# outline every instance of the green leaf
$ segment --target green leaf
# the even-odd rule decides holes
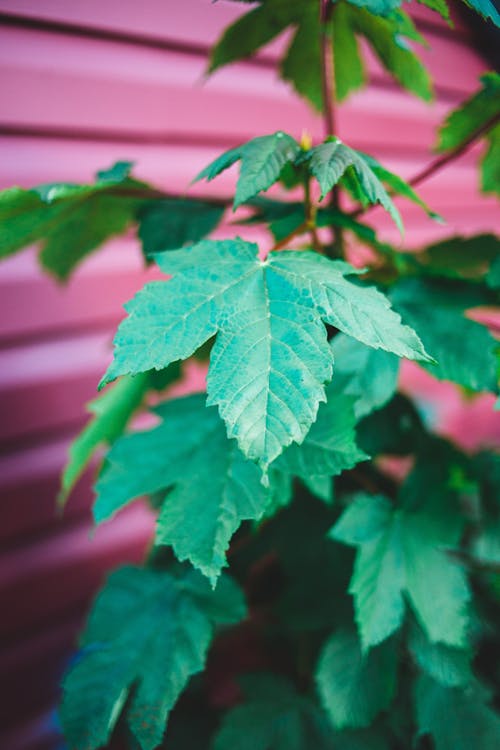
[[[481,162],[481,188],[483,192],[495,194],[500,196],[500,123],[488,132],[486,139],[488,146],[487,150]]]
[[[355,33],[364,36],[386,70],[406,89],[417,95],[425,101],[431,101],[433,97],[432,84],[428,73],[418,58],[412,51],[404,37],[415,38],[411,20],[404,12],[399,11],[387,19],[373,14],[362,8],[350,7],[350,25]]]
[[[289,134],[279,131],[271,135],[260,136],[251,140],[238,148],[230,150],[219,157],[196,176],[193,182],[203,179],[210,181],[237,161],[241,161],[234,202],[234,208],[255,197],[259,192],[267,190],[278,180],[284,166],[294,161],[300,150],[299,144]]]
[[[464,689],[456,688],[448,688],[439,684],[428,677],[421,677],[416,684],[416,717],[420,735],[427,734],[432,736],[436,750],[494,750],[500,744],[500,717],[488,705],[488,693],[481,685],[473,684]]]
[[[352,468],[361,461],[368,459],[367,455],[356,446],[354,399],[339,388],[336,378],[326,389],[327,401],[319,407],[317,419],[300,445],[294,444],[288,447],[273,465],[282,472],[295,475],[306,481],[312,476],[316,478],[339,475],[343,470]]]
[[[467,605],[470,595],[463,570],[446,554],[446,549],[455,547],[460,539],[463,523],[454,504],[442,497],[440,505],[434,502],[416,512],[394,509],[384,497],[360,494],[356,497],[330,533],[332,539],[358,547],[354,571],[349,590],[354,596],[356,618],[364,650],[382,642],[402,626],[405,593],[420,623],[431,640],[460,648],[466,643]]]
[[[372,456],[383,454],[401,455],[407,455],[415,451],[424,437],[424,430],[420,416],[412,402],[401,394],[396,394],[385,406],[369,414],[358,424],[357,437],[358,443],[363,450]]]
[[[493,1],[494,0],[463,0],[467,5],[478,13],[487,20],[491,20],[497,27],[500,27],[500,15]]]
[[[81,641],[82,654],[64,679],[61,718],[68,745],[74,750],[95,750],[107,744],[128,698],[127,722],[142,750],[154,750],[161,741],[169,713],[192,675],[202,671],[216,624],[230,624],[240,621],[245,615],[245,607],[241,593],[229,578],[223,578],[214,592],[201,576],[191,571],[177,578],[167,573],[127,566],[112,574],[96,599]]]
[[[139,496],[162,491],[166,494],[157,523],[156,544],[171,544],[177,557],[181,561],[188,559],[214,583],[226,561],[226,553],[232,536],[242,521],[260,519],[266,507],[268,494],[261,483],[261,475],[257,466],[244,458],[234,442],[228,440],[222,423],[215,409],[205,407],[205,394],[196,395],[165,402],[154,410],[162,421],[156,428],[126,436],[117,441],[110,452],[96,487],[97,498],[94,507],[94,516],[97,523],[110,518],[114,513]]]
[[[357,38],[351,24],[351,16],[348,4],[341,2],[334,6],[332,25],[332,38],[334,62],[335,92],[338,101],[340,102],[346,99],[349,94],[363,87],[366,82],[366,76]]]
[[[313,175],[319,182],[321,190],[321,199],[337,184],[346,171],[351,168],[355,174],[361,191],[366,197],[367,201],[373,204],[380,203],[389,213],[402,233],[403,227],[399,213],[395,207],[385,189],[361,154],[345,145],[338,138],[326,142],[315,147],[305,154],[303,158],[308,161],[310,170]]]
[[[494,289],[500,289],[500,257],[493,261],[489,271],[486,278],[486,281],[489,286]]]
[[[358,419],[385,405],[392,397],[396,391],[399,368],[399,360],[394,354],[381,350],[374,350],[343,334],[337,334],[331,343],[335,366],[335,381],[346,395],[355,397],[355,414]]]
[[[103,379],[104,384],[123,374],[165,367],[171,362],[188,357],[205,341],[218,332],[212,351],[207,383],[209,404],[217,404],[230,438],[236,438],[241,449],[248,458],[260,461],[264,468],[292,442],[301,442],[315,420],[319,403],[325,399],[323,383],[331,379],[332,357],[322,320],[335,326],[374,348],[383,348],[409,358],[426,358],[426,354],[412,330],[402,324],[384,296],[374,288],[360,286],[344,277],[357,272],[349,264],[331,261],[312,252],[283,252],[272,254],[265,262],[258,259],[256,245],[237,239],[225,241],[204,241],[190,248],[171,252],[157,259],[163,271],[175,274],[171,281],[147,284],[126,307],[129,315],[121,325],[115,338],[115,358]]]
[[[92,401],[87,404],[87,408],[94,416],[71,445],[69,451],[69,458],[61,478],[61,490],[58,497],[58,503],[63,504],[92,457],[98,447],[104,444],[110,445],[122,434],[132,415],[141,403],[148,385],[149,379],[148,374],[144,373],[133,377],[125,377]]]
[[[437,150],[444,151],[458,148],[482,128],[486,128],[481,137],[487,141],[488,149],[481,162],[482,179],[482,190],[500,195],[500,170],[498,166],[498,159],[500,152],[500,126],[497,121],[500,116],[500,74],[495,72],[489,72],[480,77],[482,88],[459,107],[451,112],[440,129],[437,146]]]
[[[465,686],[473,680],[470,667],[471,655],[470,651],[451,647],[438,643],[432,643],[421,628],[414,623],[410,629],[409,642],[409,648],[416,663],[422,671],[442,685],[449,687]]]
[[[327,719],[319,707],[308,697],[299,693],[291,683],[281,676],[268,674],[248,675],[241,680],[246,700],[225,714],[219,731],[214,742],[214,750],[312,750],[384,750],[385,746],[376,732],[333,732]]]
[[[419,3],[437,12],[448,22],[450,26],[453,26],[450,16],[449,8],[446,0],[418,0]]]
[[[148,258],[157,253],[178,248],[199,241],[211,233],[220,222],[224,213],[224,206],[199,200],[185,199],[164,199],[145,204],[138,216],[140,222],[138,235],[141,240],[144,255]]]
[[[424,362],[423,366],[438,379],[449,380],[476,391],[498,392],[498,380],[496,351],[499,345],[485,326],[465,317],[465,310],[488,303],[489,299],[477,285],[462,282],[442,281],[420,278],[400,280],[392,289],[391,298],[395,307],[409,324],[417,331],[427,349],[436,358],[436,363]]]
[[[323,98],[321,74],[321,31],[319,13],[315,4],[304,4],[300,22],[280,65],[280,74],[283,79],[290,82],[298,93],[308,100],[317,111],[321,112],[323,107]],[[289,3],[292,7],[295,3]]]
[[[492,234],[482,234],[466,238],[456,236],[430,246],[415,254],[414,258],[426,273],[431,275],[470,280],[483,280],[496,259],[500,260],[500,239]]]
[[[249,57],[279,34],[300,15],[295,5],[287,0],[266,0],[227,28],[212,50],[209,65],[209,72],[213,72],[220,67],[245,58]]]
[[[112,236],[122,234],[134,219],[136,210],[142,201],[134,197],[113,195],[113,191],[119,187],[132,191],[143,184],[127,178],[129,163],[119,163],[109,171],[99,173],[97,182],[93,185],[76,185],[58,184],[41,186],[35,190],[9,189],[0,193],[0,258],[8,256],[32,243],[40,243],[41,249],[39,260],[43,267],[61,281],[67,280],[77,265],[91,252]]]
[[[396,685],[397,653],[394,641],[388,641],[366,655],[362,654],[356,633],[341,630],[335,633],[327,642],[321,653],[316,673],[316,683],[323,705],[335,727],[339,729],[348,728],[361,728],[369,726],[377,715],[389,706],[395,694]]]

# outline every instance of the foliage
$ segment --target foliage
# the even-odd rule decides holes
[[[410,359],[436,378],[458,386],[468,398],[499,393],[499,344],[485,326],[472,319],[471,309],[500,304],[500,245],[496,235],[450,236],[410,254],[380,238],[370,222],[370,209],[382,206],[403,234],[403,222],[392,198],[413,202],[433,220],[442,220],[414,189],[422,174],[407,181],[330,131],[320,143],[282,131],[258,136],[223,153],[194,178],[211,182],[227,169],[238,169],[233,199],[177,197],[131,177],[131,164],[119,162],[90,185],[50,185],[27,190],[12,188],[0,194],[0,256],[6,257],[33,243],[41,244],[40,263],[56,278],[65,282],[84,258],[111,237],[135,227],[145,263],[155,263],[166,278],[146,284],[129,303],[114,340],[114,358],[100,385],[107,388],[89,405],[91,420],[71,447],[59,498],[64,504],[83,471],[102,449],[93,512],[96,525],[108,521],[128,504],[146,497],[157,524],[145,566],[122,568],[111,575],[92,607],[78,656],[64,680],[61,719],[70,750],[96,750],[117,739],[132,750],[210,750],[405,750],[409,748],[492,750],[500,745],[498,624],[500,612],[500,457],[491,448],[467,454],[434,433],[419,401],[397,390],[401,358]],[[425,42],[398,0],[341,0],[321,3],[317,0],[254,0],[224,33],[211,54],[209,71],[252,55],[287,29],[289,37],[279,74],[331,122],[331,107],[367,83],[360,43],[364,38],[387,72],[405,88],[426,101],[432,98],[432,83],[412,47]],[[433,174],[480,139],[488,144],[480,166],[483,192],[499,194],[500,76],[487,72],[478,91],[446,118],[438,137],[439,156],[424,173]],[[181,362],[194,356],[209,359],[206,392],[172,399],[167,388],[182,377]],[[224,219],[231,202],[241,235],[249,224],[268,230],[269,242],[260,246],[236,236],[225,240],[206,239]],[[490,1],[466,1],[496,24],[499,15]],[[369,249],[365,269],[351,264],[353,243]],[[424,4],[450,21],[446,0],[424,0]],[[136,414],[147,416],[147,428],[136,425]]]

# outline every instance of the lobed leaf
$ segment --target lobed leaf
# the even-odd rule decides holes
[[[229,578],[223,578],[213,592],[202,577],[192,572],[176,577],[168,573],[132,567],[125,567],[113,573],[96,599],[81,641],[82,651],[78,660],[65,677],[60,715],[68,745],[74,750],[95,750],[107,744],[127,701],[126,721],[142,750],[154,750],[161,742],[169,714],[191,677],[204,668],[207,651],[217,624],[233,624],[246,616],[242,593]]]
[[[349,264],[332,261],[311,252],[275,253],[265,261],[258,260],[256,245],[237,239],[226,241],[205,241],[187,249],[172,252],[157,259],[164,271],[175,273],[172,281],[148,283],[127,307],[129,315],[119,328],[115,340],[115,358],[103,379],[102,385],[124,374],[165,367],[171,362],[188,357],[207,339],[218,333],[212,352],[207,383],[209,404],[217,404],[230,438],[236,438],[240,448],[248,458],[259,461],[264,469],[292,442],[302,442],[315,419],[320,401],[325,401],[324,383],[331,379],[332,357],[322,321],[332,324],[366,344],[412,358],[428,358],[419,339],[390,308],[387,298],[374,288],[361,286],[345,277],[356,272]]]

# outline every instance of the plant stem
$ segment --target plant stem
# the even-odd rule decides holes
[[[320,23],[322,71],[323,112],[325,136],[335,135],[336,123],[334,103],[335,93],[335,74],[332,41],[329,32],[329,26],[332,19],[334,7],[331,0],[320,0]],[[341,227],[332,228],[332,243],[326,249],[327,255],[331,257],[343,257],[343,233]],[[338,183],[331,190],[330,201],[331,208],[336,211],[340,211],[340,196]]]

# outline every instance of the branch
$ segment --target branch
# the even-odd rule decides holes
[[[407,181],[411,187],[415,187],[432,176],[448,164],[463,154],[480,138],[496,125],[500,120],[500,114],[496,114],[474,132],[458,146],[434,160],[430,164]],[[356,218],[376,208],[376,203],[366,207],[362,207],[353,211],[349,214],[352,218]],[[394,191],[388,191],[391,196],[395,195]]]
[[[442,156],[436,159],[425,168],[413,176],[408,182],[410,186],[414,187],[429,178],[443,167],[466,152],[471,146],[477,140],[497,124],[500,120],[500,114],[496,114],[474,132],[458,146]]]

